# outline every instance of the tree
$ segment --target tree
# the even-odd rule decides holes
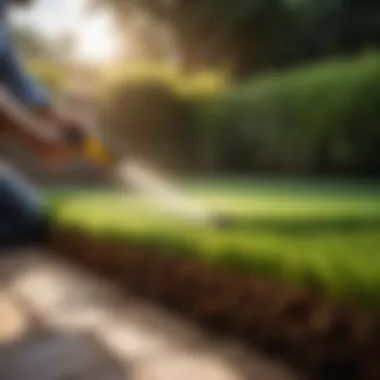
[[[380,3],[375,0],[341,0],[341,16],[339,20],[339,43],[345,53],[352,53],[367,47],[380,47],[380,25],[379,21],[380,17]]]
[[[138,14],[144,13],[149,19],[149,26],[145,35],[154,35],[159,25],[166,25],[176,40],[176,45],[186,67],[191,68],[229,61],[234,64],[237,76],[243,76],[263,70],[276,69],[304,63],[324,58],[329,55],[355,53],[369,46],[379,46],[380,42],[380,3],[374,0],[167,0],[93,0],[97,3],[112,9],[121,28],[126,28]],[[146,39],[142,38],[138,42],[146,43]]]
[[[283,45],[285,33],[294,33],[290,19],[287,13],[287,8],[282,0],[234,0],[195,0],[159,1],[143,0],[139,1],[127,0],[122,2],[115,0],[96,0],[96,4],[102,4],[111,8],[114,12],[121,27],[128,28],[128,24],[141,12],[151,19],[149,33],[154,33],[158,26],[164,24],[170,29],[171,35],[175,37],[177,47],[185,65],[190,68],[208,65],[212,65],[231,60],[235,63],[237,74],[243,74],[248,70],[263,68],[272,63],[277,52],[274,46]]]
[[[90,11],[95,11],[100,7],[110,10],[114,15],[120,37],[125,40],[125,56],[129,58],[132,54],[134,59],[143,59],[160,60],[172,55],[174,50],[172,35],[168,33],[167,24],[156,15],[146,11],[143,3],[136,2],[132,0],[121,1],[115,0],[94,0],[90,2]]]

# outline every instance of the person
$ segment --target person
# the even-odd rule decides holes
[[[58,113],[53,106],[48,93],[25,69],[13,46],[6,17],[8,7],[14,5],[29,5],[34,0],[0,0],[0,135],[7,136],[12,138],[31,149],[47,162],[55,162],[66,159],[72,154],[72,150],[64,138],[64,131],[67,126],[81,128],[80,124]],[[40,196],[37,190],[32,186],[18,173],[5,163],[0,163],[0,247],[32,243],[41,243],[47,240],[49,224],[48,218],[44,213]]]

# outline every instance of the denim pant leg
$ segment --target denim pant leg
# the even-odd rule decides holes
[[[44,217],[41,201],[35,189],[24,180],[13,170],[9,167],[5,166],[0,166],[0,247],[2,246],[23,244],[35,241],[39,232],[42,221]]]

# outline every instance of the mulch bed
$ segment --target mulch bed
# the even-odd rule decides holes
[[[55,230],[52,235],[52,247],[67,258],[80,264],[99,274],[112,278],[125,285],[135,293],[159,302],[214,329],[235,334],[275,355],[288,360],[307,371],[313,379],[380,379],[380,314],[349,305],[340,304],[324,295],[305,289],[288,286],[264,278],[250,277],[209,267],[197,262],[136,250],[124,245],[94,239],[74,230]]]

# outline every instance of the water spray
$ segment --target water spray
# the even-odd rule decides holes
[[[156,204],[156,207],[163,207],[176,215],[184,217],[199,224],[220,228],[229,228],[233,223],[231,217],[221,214],[209,209],[204,203],[189,197],[182,191],[173,185],[171,181],[166,179],[149,168],[147,164],[137,160],[116,155],[105,147],[101,140],[75,129],[72,130],[68,129],[66,137],[68,142],[84,156],[99,164],[110,166],[118,178],[124,186],[134,189],[138,193],[148,197],[151,202]]]

